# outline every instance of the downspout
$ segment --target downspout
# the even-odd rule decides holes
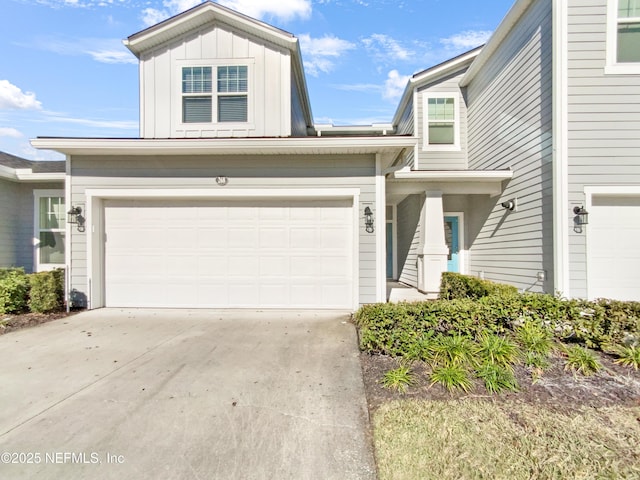
[[[552,86],[553,122],[553,260],[554,267],[553,284],[554,291],[567,296],[571,296],[569,277],[569,232],[568,189],[568,58],[568,8],[566,0],[552,0],[552,18],[553,26],[552,41],[553,77]]]
[[[71,296],[71,267],[72,263],[71,256],[71,239],[72,231],[70,222],[66,222],[65,231],[65,289],[64,296],[66,299],[66,310],[68,314],[70,312]],[[65,214],[71,207],[71,155],[66,153],[65,172]]]

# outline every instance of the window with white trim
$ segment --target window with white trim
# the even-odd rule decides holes
[[[457,94],[425,94],[423,107],[424,125],[424,148],[434,150],[459,150],[459,119],[458,98]]]
[[[34,191],[35,229],[34,233],[35,239],[36,271],[65,267],[65,225],[66,217],[65,200],[63,192],[44,190]]]
[[[640,0],[609,0],[607,28],[607,62],[606,73],[628,73],[633,74],[640,73]]]
[[[211,123],[214,117],[220,123],[229,122],[244,123],[248,121],[248,67],[244,65],[228,65],[215,67],[207,66],[194,66],[182,67],[182,123]],[[216,74],[215,92],[213,86],[213,74],[214,70]]]
[[[640,62],[640,0],[618,0],[616,46],[616,62],[621,63]]]

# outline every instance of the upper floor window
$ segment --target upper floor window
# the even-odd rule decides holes
[[[459,150],[459,127],[458,96],[455,94],[425,94],[424,99],[423,111],[424,119],[424,148],[434,150]]]
[[[216,122],[247,122],[248,114],[248,68],[244,65],[235,65],[231,66],[219,66],[215,68],[216,75],[215,92],[213,88],[213,66],[191,66],[182,68],[182,123],[211,123],[214,116],[214,105]]]
[[[607,43],[607,62],[606,73],[640,73],[640,0],[610,0],[608,8]]]

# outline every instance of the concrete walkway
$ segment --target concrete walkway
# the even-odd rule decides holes
[[[368,432],[368,421],[354,327],[342,312],[277,312],[142,310],[103,309],[84,313],[37,327],[0,336],[0,478],[15,479],[375,479],[375,470]]]

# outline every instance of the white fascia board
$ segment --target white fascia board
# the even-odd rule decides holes
[[[412,100],[414,89],[418,88],[423,85],[434,82],[456,71],[466,67],[470,63],[481,53],[482,49],[475,49],[466,53],[428,69],[422,72],[417,74],[410,78],[401,98],[398,108],[393,118],[392,125],[396,126],[398,123],[402,114],[411,100]]]
[[[217,21],[264,39],[283,48],[293,49],[296,42],[295,37],[289,33],[213,2],[208,1],[193,8],[130,36],[122,42],[128,49],[138,57],[141,53],[164,43],[175,37],[198,28],[210,22]]]
[[[448,182],[489,182],[509,180],[513,177],[513,171],[509,170],[483,171],[474,171],[466,170],[460,171],[450,170],[448,171],[398,171],[393,173],[393,178],[397,180],[408,180],[413,181],[420,180],[425,181]]]
[[[480,70],[501,44],[534,0],[518,0],[511,8],[499,25],[483,48],[479,55],[477,56],[460,82],[460,87],[466,87]]]
[[[304,154],[371,154],[395,151],[402,148],[413,147],[416,141],[415,137],[400,136],[361,137],[297,137],[275,138],[193,139],[134,139],[40,138],[31,140],[33,148],[53,150],[69,155],[217,155],[223,154],[234,155]]]
[[[12,181],[16,181],[18,180],[15,169],[2,165],[0,165],[0,178],[3,178]]]
[[[1,165],[0,166],[0,178],[4,178],[12,181],[21,182],[64,182],[65,178],[65,172],[57,172],[35,173],[30,169],[15,169]]]

